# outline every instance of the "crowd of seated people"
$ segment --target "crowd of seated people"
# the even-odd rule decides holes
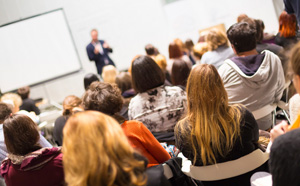
[[[29,87],[20,88],[17,93],[6,93],[0,99],[0,157],[2,161],[0,183],[3,178],[7,186],[22,185],[50,185],[91,186],[95,185],[112,186],[176,185],[233,186],[257,184],[258,180],[268,179],[270,185],[300,185],[297,173],[300,168],[298,153],[299,145],[300,115],[296,115],[300,107],[294,100],[295,109],[292,123],[282,122],[274,127],[273,114],[269,112],[261,117],[257,117],[256,113],[271,105],[276,105],[282,97],[287,81],[291,81],[283,69],[282,58],[290,62],[293,73],[293,83],[296,90],[300,94],[300,44],[296,44],[298,40],[296,30],[297,24],[295,16],[283,12],[279,19],[279,33],[273,37],[273,44],[264,32],[265,25],[262,20],[251,18],[244,14],[240,15],[235,23],[225,32],[216,28],[203,33],[195,45],[190,38],[184,42],[177,38],[170,43],[168,55],[160,54],[159,49],[149,43],[145,47],[145,55],[136,55],[131,62],[128,71],[119,71],[113,66],[104,66],[101,78],[91,72],[84,77],[85,92],[81,95],[65,95],[62,114],[54,123],[53,137],[55,142],[54,147],[40,134],[38,127],[40,113],[33,100],[29,98]],[[268,149],[261,146],[262,139],[267,141]],[[217,171],[215,177],[208,174],[213,170]],[[184,169],[185,165],[190,165],[188,170]],[[227,169],[235,172],[228,174]],[[263,132],[267,138],[261,138]],[[172,176],[168,173],[169,168]]]

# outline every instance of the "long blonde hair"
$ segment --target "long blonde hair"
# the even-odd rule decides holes
[[[196,66],[191,72],[187,84],[187,88],[188,112],[186,117],[179,122],[175,129],[176,136],[178,133],[178,127],[180,127],[182,135],[186,135],[190,143],[191,141],[194,157],[193,161],[195,165],[196,159],[200,158],[204,165],[216,163],[216,154],[224,157],[230,152],[236,140],[240,135],[240,120],[241,116],[239,106],[235,105],[231,107],[228,103],[228,97],[222,81],[214,65],[202,64]],[[198,150],[201,151],[200,157],[198,157]],[[188,127],[184,126],[188,124]]]
[[[73,186],[88,186],[92,185],[103,186],[139,186],[146,185],[145,166],[144,161],[137,160],[134,156],[134,150],[130,145],[124,133],[118,123],[112,117],[96,111],[87,111],[74,114],[69,118],[63,131],[64,138],[63,143],[63,160],[65,179],[68,185]]]

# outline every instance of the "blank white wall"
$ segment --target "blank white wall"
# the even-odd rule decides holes
[[[266,30],[276,32],[278,25],[273,6],[272,0],[183,0],[175,3],[181,3],[185,5],[184,11],[179,18],[181,18],[180,22],[172,21],[179,13],[171,8],[177,4],[163,5],[160,0],[71,0],[0,0],[0,25],[20,19],[53,10],[59,8],[64,8],[74,39],[84,71],[80,73],[57,80],[32,88],[31,95],[33,98],[44,97],[60,103],[67,95],[74,94],[78,96],[82,95],[84,91],[83,86],[83,78],[85,73],[92,72],[96,73],[95,65],[88,60],[85,49],[86,45],[90,42],[90,37],[89,33],[92,28],[98,28],[100,38],[105,39],[115,51],[111,56],[119,69],[122,70],[129,67],[131,59],[137,54],[144,54],[144,46],[149,43],[157,46],[161,53],[168,57],[167,51],[169,42],[176,37],[184,39],[191,38],[196,42],[198,30],[210,26],[224,22],[227,28],[235,22],[237,16],[241,13],[245,13],[254,18],[260,18],[265,22]],[[178,30],[181,26],[185,29]]]

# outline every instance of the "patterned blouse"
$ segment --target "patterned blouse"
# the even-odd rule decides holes
[[[170,132],[174,131],[174,127],[178,120],[182,117],[186,110],[186,103],[187,99],[186,96],[186,92],[180,88],[176,86],[165,86],[163,85],[158,87],[136,95],[135,97],[131,99],[128,112],[129,120],[137,120],[141,122],[152,132]]]

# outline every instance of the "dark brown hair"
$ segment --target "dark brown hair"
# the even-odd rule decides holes
[[[180,59],[175,59],[173,63],[171,76],[172,84],[175,85],[180,85],[185,87],[186,85],[189,74],[190,74],[191,68],[184,60]]]
[[[147,44],[145,47],[146,54],[149,55],[155,55],[155,47],[151,44]]]
[[[10,153],[16,155],[21,155],[23,156],[27,154],[37,150],[41,148],[41,146],[39,143],[40,136],[38,130],[37,126],[32,119],[25,115],[15,114],[6,119],[3,124],[3,128],[5,143],[9,154]]]
[[[12,108],[10,107],[5,103],[0,102],[0,123],[1,125],[8,116],[9,118],[9,116],[12,112]]]
[[[169,57],[170,59],[179,58],[183,56],[183,52],[180,47],[181,46],[179,46],[174,42],[173,42],[169,44]]]
[[[132,79],[132,85],[135,90],[137,93],[141,93],[156,87],[163,85],[165,80],[164,73],[152,58],[147,56],[141,56],[137,58],[136,58],[132,64],[132,68],[131,66],[132,72],[131,71]]]
[[[93,82],[85,93],[82,99],[83,103],[84,110],[94,110],[99,111],[112,116],[113,115],[121,110],[123,104],[123,100],[122,98],[120,89],[118,88],[116,84],[112,84],[103,82]]]
[[[30,87],[28,86],[24,86],[26,87],[19,88],[17,91],[17,92],[20,96],[22,99],[23,100],[29,97],[30,89]]]
[[[249,23],[245,22],[240,22],[242,23],[237,23],[231,26],[227,31],[227,36],[230,42],[233,46],[236,52],[239,53],[248,51],[252,50],[256,48],[256,28],[253,28]],[[255,27],[255,23],[254,21],[254,25]]]
[[[85,75],[84,78],[84,86],[85,90],[87,90],[92,82],[97,81],[99,81],[99,79],[96,74],[90,73],[89,73]]]
[[[127,72],[120,72],[116,77],[116,78],[115,82],[120,89],[123,94],[126,90],[128,90],[132,88],[131,80],[131,77],[129,73]]]

